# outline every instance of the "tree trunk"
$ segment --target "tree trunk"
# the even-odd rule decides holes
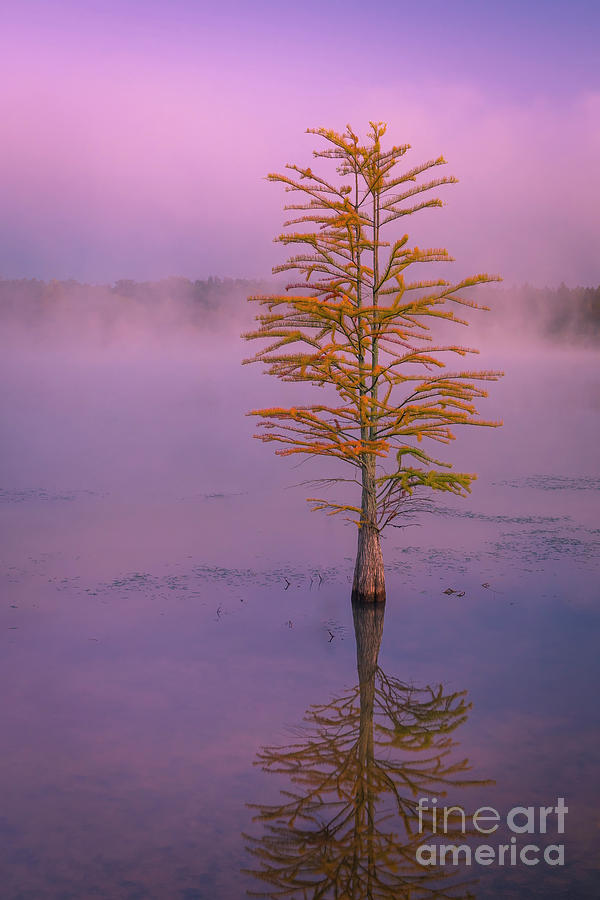
[[[380,602],[386,599],[383,558],[380,545],[379,531],[376,522],[376,509],[375,456],[367,453],[362,469],[362,483],[361,524],[358,530],[358,545],[352,593],[352,602]]]

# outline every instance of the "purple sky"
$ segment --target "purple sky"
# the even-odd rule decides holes
[[[94,281],[186,275],[265,276],[281,256],[272,242],[283,218],[281,190],[262,178],[290,161],[309,162],[314,139],[303,133],[306,127],[324,125],[342,129],[348,121],[363,132],[368,119],[387,120],[391,139],[413,144],[411,163],[443,152],[461,183],[445,191],[446,208],[415,216],[415,241],[448,246],[461,271],[499,271],[507,282],[590,284],[600,282],[599,232],[600,72],[597,55],[600,9],[598,2],[432,2],[424,4],[382,1],[374,9],[352,1],[320,3],[222,2],[215,4],[159,0],[140,2],[24,2],[5,5],[0,17],[0,91],[2,199],[0,222],[0,277],[72,277]]]

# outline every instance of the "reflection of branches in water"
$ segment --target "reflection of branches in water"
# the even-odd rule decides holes
[[[265,771],[287,775],[295,788],[283,791],[280,805],[250,805],[265,828],[261,838],[248,837],[250,852],[260,863],[251,873],[269,886],[249,894],[264,897],[335,898],[354,900],[415,900],[471,896],[463,887],[442,885],[455,871],[420,866],[415,859],[416,848],[429,839],[432,822],[423,820],[423,833],[418,831],[417,804],[418,796],[445,796],[448,788],[478,783],[463,778],[470,767],[466,759],[454,761],[449,757],[456,743],[450,734],[466,720],[470,706],[465,701],[465,691],[445,694],[442,688],[418,688],[386,675],[377,664],[384,611],[372,609],[355,612],[359,685],[327,704],[311,706],[304,717],[304,726],[296,732],[298,740],[284,747],[263,747],[256,761]],[[462,820],[449,818],[445,836],[451,841],[458,835]]]
[[[304,742],[291,744],[286,748],[265,748],[258,753],[258,761],[266,771],[288,774],[294,783],[302,786],[307,792],[300,795],[285,794],[297,798],[299,804],[324,802],[327,794],[334,790],[340,794],[339,804],[352,798],[354,783],[362,777],[365,762],[369,763],[370,785],[393,793],[407,830],[414,824],[415,801],[402,795],[407,792],[413,797],[437,791],[437,795],[444,796],[439,785],[467,783],[453,778],[467,768],[466,761],[450,763],[445,760],[455,743],[448,734],[465,721],[469,707],[464,702],[464,692],[444,696],[441,689],[418,689],[387,676],[378,668],[374,700],[377,709],[373,723],[373,735],[367,735],[369,757],[364,760],[360,724],[360,687],[326,705],[311,706],[304,720],[309,724]],[[396,761],[387,755],[392,748],[421,755],[417,758]],[[370,753],[375,747],[382,753],[377,758]]]

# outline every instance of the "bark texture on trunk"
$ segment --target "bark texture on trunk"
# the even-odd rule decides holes
[[[358,545],[352,593],[352,602],[383,602],[386,597],[383,558],[380,545],[379,531],[376,524],[376,508],[375,457],[369,453],[362,467],[362,483],[361,524],[358,530]]]

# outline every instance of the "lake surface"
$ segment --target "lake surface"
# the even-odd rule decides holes
[[[505,420],[502,429],[463,429],[449,456],[480,475],[468,500],[441,500],[384,540],[388,599],[384,610],[351,609],[350,590],[356,538],[354,526],[309,511],[301,482],[322,472],[279,459],[252,437],[253,422],[243,414],[252,407],[291,402],[296,390],[239,365],[245,350],[233,337],[157,342],[6,347],[1,364],[0,524],[2,531],[0,630],[2,690],[0,845],[2,898],[169,898],[219,900],[246,896],[420,898],[591,898],[598,895],[599,591],[600,501],[598,355],[542,347],[529,354],[492,346],[477,365],[505,368],[504,381],[491,386],[483,414]],[[491,865],[418,866],[418,847],[432,844],[430,818],[419,833],[415,807],[420,798],[472,812],[483,806],[497,809],[502,820],[496,833],[463,835],[459,820],[446,844],[490,845],[496,855]],[[568,809],[560,835],[557,814],[548,812],[546,833],[513,833],[504,820],[513,807],[555,807],[561,797]],[[498,848],[512,839],[539,863],[498,864]],[[546,845],[564,845],[564,865],[549,865],[543,858]]]

